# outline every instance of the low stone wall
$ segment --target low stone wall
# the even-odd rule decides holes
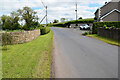
[[[98,28],[98,35],[103,36],[109,38],[115,39],[116,40],[120,40],[120,29],[117,28],[113,29],[114,28],[109,29],[101,28],[102,27]]]
[[[35,39],[39,36],[40,36],[40,29],[36,30],[29,31],[15,32],[8,32],[8,35],[9,33],[12,37],[12,43],[10,44],[16,44],[23,43],[31,41]]]

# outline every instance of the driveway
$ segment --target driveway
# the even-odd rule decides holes
[[[60,28],[51,28],[54,33],[54,51],[53,56],[54,54],[55,70],[55,77],[58,78],[117,78],[118,76],[118,47],[113,45],[108,44],[101,41],[97,40],[93,38],[87,37],[81,35],[82,32],[79,30],[76,31],[72,29]]]

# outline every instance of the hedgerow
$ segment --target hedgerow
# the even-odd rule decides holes
[[[69,21],[58,23],[53,24],[53,26],[56,26],[65,27],[71,24],[82,23],[93,23],[94,21],[94,19],[81,19],[79,20],[75,20]]]
[[[41,35],[42,35],[46,34],[50,32],[50,27],[40,27]]]
[[[94,22],[93,24],[92,33],[95,34],[97,33],[99,27],[104,27],[106,24],[106,27],[111,27],[120,28],[120,21],[118,22],[114,22],[116,21],[112,22]]]

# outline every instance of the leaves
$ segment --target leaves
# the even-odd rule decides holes
[[[38,26],[39,22],[38,24],[38,19],[39,19],[37,15],[36,16],[37,12],[33,11],[30,7],[23,7],[23,9],[18,9],[17,12],[13,11],[14,12],[11,12],[10,16],[6,16],[6,15],[1,16],[0,26],[1,24],[3,28],[3,30],[15,30],[20,29],[29,30],[37,28],[35,27]],[[23,21],[24,19],[25,23],[25,24],[22,29],[21,25],[19,23],[19,21]]]
[[[26,30],[33,28],[35,22],[37,22],[39,18],[38,17],[36,14],[38,13],[34,11],[29,7],[25,7],[21,10],[20,8],[17,12],[21,15],[21,20],[25,20],[25,24],[24,29],[28,29]],[[35,27],[34,26],[34,28],[35,28]]]

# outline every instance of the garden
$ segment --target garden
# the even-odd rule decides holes
[[[120,46],[120,35],[119,37],[120,33],[120,22],[114,22],[116,21],[112,22],[94,22],[93,25],[92,29],[92,33],[87,32],[83,33],[83,35],[98,39],[104,42],[114,45]]]

